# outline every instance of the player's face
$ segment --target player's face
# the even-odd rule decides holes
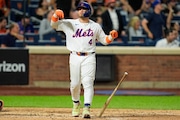
[[[78,13],[79,17],[84,17],[84,13],[88,10],[85,8],[78,8]]]

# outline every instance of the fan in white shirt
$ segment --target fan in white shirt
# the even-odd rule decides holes
[[[174,34],[178,31],[170,29],[169,29],[168,30],[167,29],[165,33],[166,37],[162,39],[161,39],[158,41],[157,42],[155,46],[156,47],[162,47],[171,48],[175,48],[179,47],[180,44],[179,41],[176,40],[176,35]]]

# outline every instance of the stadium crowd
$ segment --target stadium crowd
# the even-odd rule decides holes
[[[123,46],[145,46],[168,47],[179,47],[180,37],[180,0],[85,0],[91,4],[93,12],[91,19],[96,22],[100,24],[106,34],[110,31],[114,29],[118,31],[119,37],[110,45]],[[60,31],[56,31],[50,27],[50,23],[51,17],[54,10],[59,9],[64,11],[65,18],[74,19],[78,18],[77,14],[76,7],[80,1],[85,1],[83,0],[24,0],[0,0],[0,39],[1,47],[11,47],[27,45],[65,45],[65,35]]]

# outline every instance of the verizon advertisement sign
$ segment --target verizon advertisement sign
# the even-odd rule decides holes
[[[6,49],[0,49],[0,85],[27,85],[29,80],[28,81],[29,77],[29,54],[28,49],[18,48],[10,48]]]

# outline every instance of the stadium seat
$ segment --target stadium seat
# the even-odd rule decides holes
[[[24,3],[24,0],[10,0],[11,10],[14,9],[18,11],[22,12],[26,11],[26,13],[29,13],[28,4],[28,3],[26,0]],[[25,4],[25,8],[24,6]]]
[[[121,36],[120,38],[116,39],[111,43],[106,46],[126,46],[127,42],[126,44],[127,40],[127,36]],[[105,46],[103,44],[98,41],[96,43],[97,46]]]
[[[147,46],[148,45],[147,41],[147,37],[145,36],[133,36],[132,38],[131,36],[131,41],[129,41],[127,42],[127,46]]]
[[[171,19],[171,23],[178,22],[180,25],[180,16],[173,16],[172,21]]]
[[[39,40],[38,43],[38,45],[43,46],[53,46],[58,45],[56,41],[44,40]]]
[[[30,3],[28,4],[33,5],[38,5],[40,1],[41,0],[30,0]]]
[[[38,3],[37,5],[33,5],[31,3],[28,7],[29,11],[29,15],[32,16],[36,16],[36,10],[38,7]]]
[[[46,41],[49,43],[53,43],[51,44],[56,43],[57,45],[61,45],[61,35],[58,33],[51,33],[49,34],[43,35],[43,39],[44,43]]]
[[[23,47],[33,45],[34,46],[35,45],[39,45],[33,41],[29,40],[24,40],[26,41],[20,40],[16,40],[16,47]]]
[[[31,33],[27,33],[25,34],[26,40],[26,44],[29,45],[38,45],[39,35],[40,34]]]
[[[29,15],[28,3],[26,0],[24,3],[24,0],[10,0],[11,9],[10,16],[10,20],[14,22],[16,22],[20,20],[21,18],[22,15],[23,17],[25,11],[27,16],[28,15]],[[25,8],[24,6],[25,3]]]
[[[180,16],[176,15],[174,15],[172,19],[173,20],[178,20],[179,21],[180,20]]]
[[[14,46],[19,47],[24,47],[25,45],[24,41],[20,40],[16,40],[16,45]]]

